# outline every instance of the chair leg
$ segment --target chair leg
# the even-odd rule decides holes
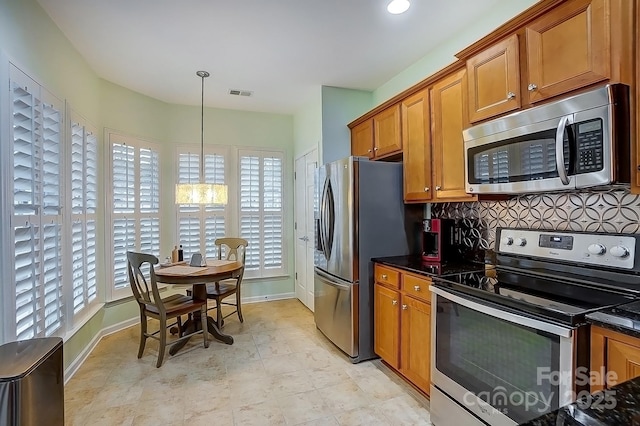
[[[183,329],[182,325],[181,316],[176,317],[176,318],[178,333],[178,337],[183,337]]]
[[[241,299],[240,288],[238,285],[238,288],[236,290],[236,308],[239,319],[241,323],[243,323],[243,319],[241,307]]]
[[[160,326],[159,337],[160,341],[158,358],[156,366],[158,369],[162,365],[165,352],[166,342],[166,336],[167,332],[166,327],[166,317],[162,316],[160,318]]]
[[[222,313],[222,305],[220,297],[216,298],[217,324],[220,329],[224,325],[224,321]]]
[[[205,303],[201,308],[201,316],[203,335],[204,343],[204,347],[207,348],[209,347],[208,335],[207,312],[207,306]]]
[[[141,325],[140,341],[139,345],[138,358],[139,359],[142,357],[144,350],[147,337],[147,320],[146,316],[142,311],[140,315]]]

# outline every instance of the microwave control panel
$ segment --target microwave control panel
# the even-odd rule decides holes
[[[577,151],[576,174],[587,173],[604,169],[603,154],[603,123],[601,118],[592,120],[581,122],[575,124],[575,129],[577,144]]]
[[[502,228],[499,234],[499,238],[496,242],[496,252],[507,254],[558,260],[564,262],[576,262],[622,269],[633,269],[635,261],[636,235],[622,235],[578,232],[574,233],[569,232]]]

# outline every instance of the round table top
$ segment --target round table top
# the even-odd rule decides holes
[[[173,265],[169,267],[163,267],[155,269],[155,274],[158,282],[169,284],[181,284],[188,285],[218,281],[232,277],[244,267],[240,261],[230,261],[208,260],[208,266],[202,267],[195,267],[189,266],[186,262]]]

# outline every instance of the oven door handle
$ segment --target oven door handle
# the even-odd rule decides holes
[[[503,320],[520,325],[543,331],[566,338],[571,338],[573,333],[573,329],[559,326],[554,324],[505,311],[483,304],[475,302],[460,296],[453,294],[438,287],[431,285],[429,288],[432,292],[450,301],[468,308],[491,316]]]
[[[564,153],[564,134],[567,126],[573,124],[573,115],[566,115],[561,118],[558,125],[556,132],[556,144],[555,148],[556,154],[556,164],[558,175],[561,181],[565,185],[569,185],[570,181],[564,164],[565,160]]]

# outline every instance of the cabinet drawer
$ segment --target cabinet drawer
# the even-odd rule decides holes
[[[400,275],[399,271],[381,266],[375,264],[375,281],[378,283],[387,285],[395,288],[399,288],[400,279]]]
[[[407,294],[421,299],[427,302],[430,302],[430,295],[429,286],[431,283],[431,279],[427,278],[419,277],[412,275],[404,274],[402,281],[402,290]]]

